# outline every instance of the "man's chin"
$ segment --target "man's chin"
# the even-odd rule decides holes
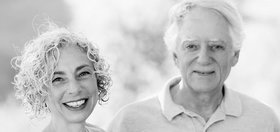
[[[209,93],[217,90],[218,86],[217,88],[217,85],[213,85],[212,83],[212,85],[208,83],[209,84],[205,83],[207,84],[200,83],[202,84],[198,84],[194,85],[196,84],[192,85],[193,92],[194,91],[198,93]]]

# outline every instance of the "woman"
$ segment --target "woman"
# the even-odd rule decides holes
[[[109,66],[100,55],[99,51],[95,45],[82,36],[70,32],[64,28],[58,28],[55,24],[50,24],[48,30],[37,38],[27,43],[21,55],[12,59],[12,65],[19,70],[15,77],[14,83],[16,92],[16,97],[21,99],[28,113],[34,118],[39,118],[44,117],[49,113],[51,117],[51,121],[43,131],[46,132],[102,132],[103,130],[95,126],[85,123],[86,120],[92,112],[97,102],[100,104],[107,101],[107,91],[111,84],[111,78],[108,72],[109,70]]]

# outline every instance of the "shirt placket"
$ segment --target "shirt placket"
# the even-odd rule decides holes
[[[202,117],[195,113],[190,111],[185,111],[184,113],[186,114],[191,122],[190,124],[189,122],[189,126],[191,123],[193,127],[193,130],[191,131],[196,132],[204,132],[203,129],[204,131],[204,127],[206,123]]]

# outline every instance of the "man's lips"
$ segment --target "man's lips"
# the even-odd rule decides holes
[[[215,73],[215,71],[204,71],[194,70],[193,72],[197,74],[207,76],[207,75],[211,75]]]

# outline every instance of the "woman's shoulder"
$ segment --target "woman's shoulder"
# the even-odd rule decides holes
[[[103,129],[97,126],[87,123],[86,126],[86,127],[89,131],[90,132],[105,132]]]

